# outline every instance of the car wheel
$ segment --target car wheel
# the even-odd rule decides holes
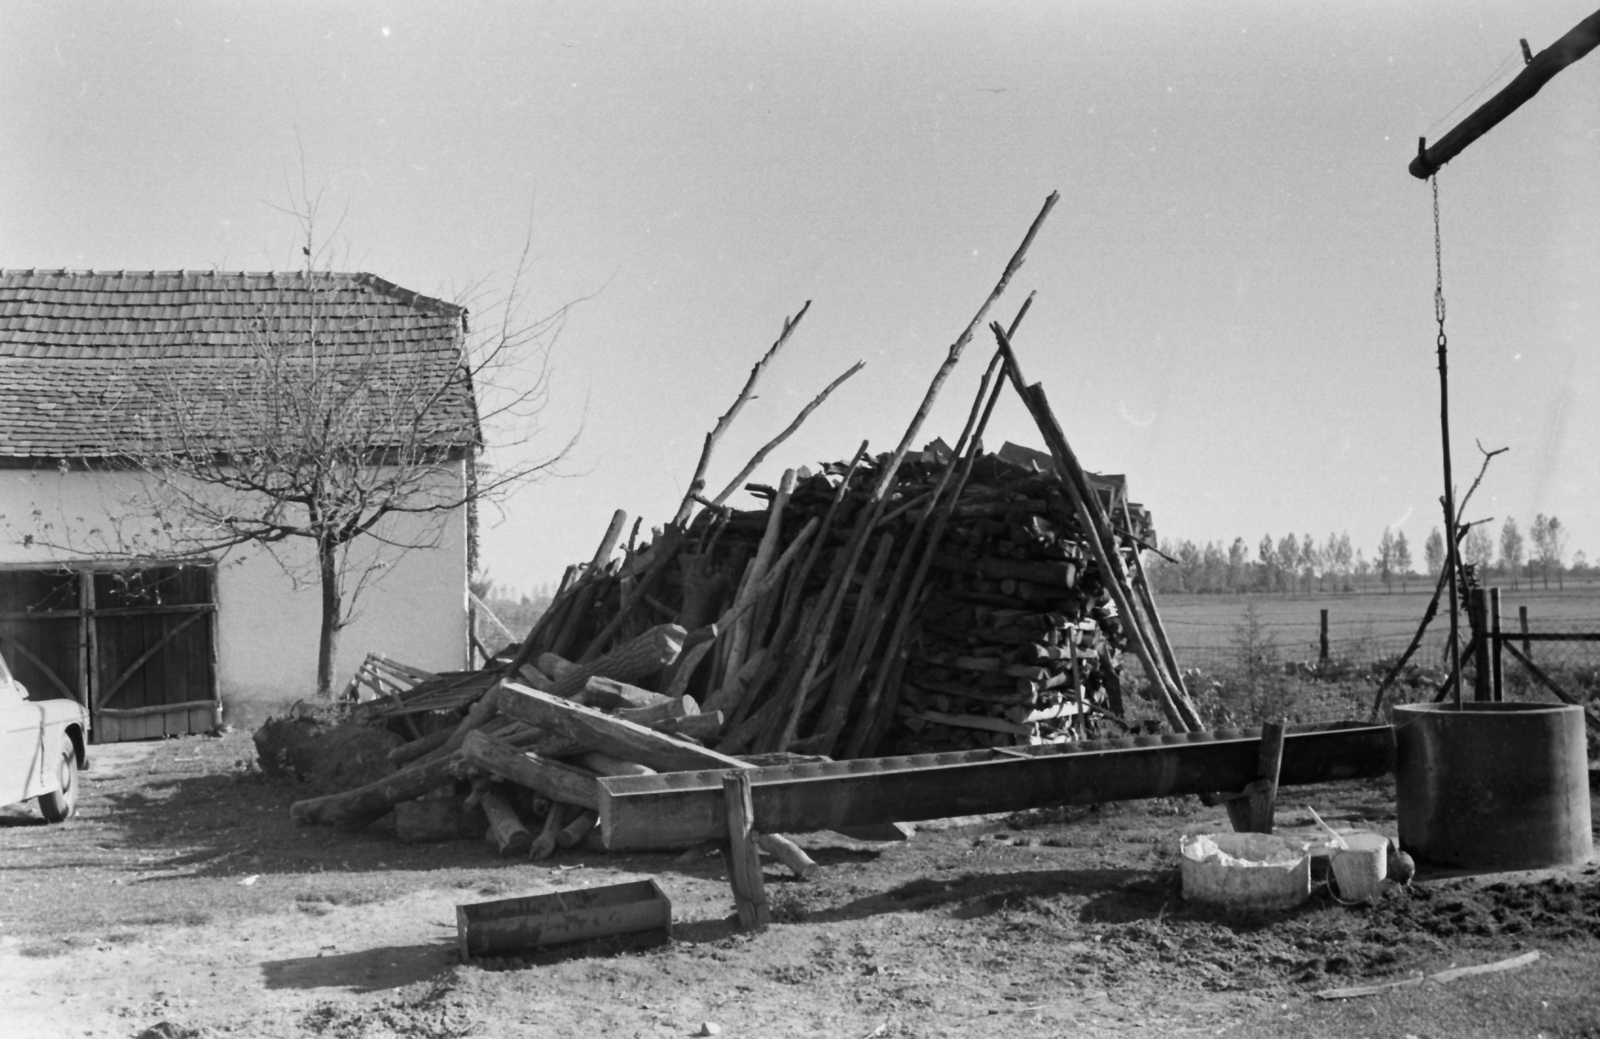
[[[41,813],[48,822],[63,822],[74,814],[77,799],[76,764],[76,753],[71,737],[63,737],[61,753],[58,764],[58,790],[38,796],[38,803]]]

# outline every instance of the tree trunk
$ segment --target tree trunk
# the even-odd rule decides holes
[[[340,614],[341,596],[338,580],[337,556],[338,546],[329,541],[319,540],[317,544],[322,606],[317,667],[317,696],[324,700],[331,698],[334,664],[340,628]]]

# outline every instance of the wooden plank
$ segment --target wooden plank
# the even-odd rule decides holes
[[[1223,730],[1011,749],[1016,754],[987,750],[770,766],[752,771],[752,796],[758,823],[770,832],[801,833],[887,822],[905,822],[1072,804],[1084,804],[1241,789],[1260,772],[1260,731]],[[611,849],[662,847],[725,839],[720,769],[649,776],[599,779],[602,837]],[[1284,786],[1380,776],[1391,772],[1395,753],[1391,726],[1318,725],[1292,727],[1286,732],[1279,782]]]
[[[103,716],[128,718],[160,715],[170,712],[184,712],[198,710],[214,711],[218,705],[217,701],[209,700],[199,700],[168,704],[159,704],[133,708],[99,708],[98,713]]]
[[[1381,984],[1320,990],[1314,994],[1324,1000],[1354,998],[1376,995],[1399,989],[1420,986],[1427,982],[1446,983],[1462,977],[1503,972],[1529,965],[1537,961],[1541,955],[1537,949],[1515,957],[1487,964],[1449,969],[1430,975]]]
[[[668,772],[748,767],[737,759],[669,736],[639,725],[518,684],[507,682],[501,686],[500,709],[507,716],[560,734],[585,747],[642,764],[661,772]]]

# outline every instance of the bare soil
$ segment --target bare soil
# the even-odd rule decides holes
[[[541,865],[497,858],[484,843],[399,844],[380,825],[355,834],[291,824],[287,810],[307,784],[259,772],[248,734],[97,747],[76,821],[46,827],[31,805],[0,808],[0,1036],[313,1037],[690,1036],[714,1027],[726,1036],[1385,1035],[1600,1035],[1600,866],[1480,877],[1424,875],[1366,909],[1338,906],[1320,883],[1305,906],[1283,915],[1225,915],[1184,902],[1176,868],[1180,835],[1227,830],[1224,813],[1187,798],[942,822],[899,844],[866,844],[825,832],[796,838],[825,868],[804,883],[769,861],[765,874],[776,923],[760,935],[738,932],[721,859],[566,852]],[[673,901],[674,935],[668,944],[607,940],[505,961],[461,963],[455,949],[456,904],[607,883],[655,875]],[[1393,787],[1378,781],[1285,790],[1279,830],[1311,832],[1308,802],[1336,824],[1394,834]],[[1314,991],[1503,959],[1533,949],[1543,957],[1527,969],[1336,1003],[1317,1001]]]

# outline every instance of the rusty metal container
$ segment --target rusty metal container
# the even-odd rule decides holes
[[[1529,869],[1582,863],[1594,856],[1583,710],[1578,706],[1474,701],[1461,704],[1414,704],[1395,707],[1397,805],[1400,846],[1420,861],[1456,868],[1495,870]]]
[[[538,895],[457,906],[458,944],[463,962],[475,957],[502,955],[552,945],[617,935],[655,932],[665,939],[671,932],[671,902],[653,878],[589,888],[578,888]]]

